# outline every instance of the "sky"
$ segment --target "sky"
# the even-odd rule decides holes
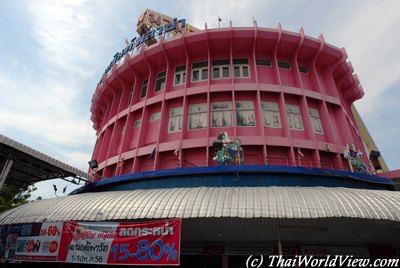
[[[172,1],[86,0],[2,0],[0,12],[0,126],[0,133],[87,172],[96,137],[90,118],[91,99],[97,84],[114,55],[124,47],[124,40],[136,37],[136,21],[146,7],[177,18],[185,18],[188,23],[203,30],[206,22],[209,28],[218,28],[218,17],[222,18],[221,27],[228,27],[231,20],[233,27],[252,26],[255,18],[258,27],[275,28],[280,22],[284,30],[298,32],[302,26],[306,35],[316,38],[323,33],[326,42],[340,48],[344,46],[366,95],[354,103],[390,169],[400,169],[400,162],[397,156],[400,149],[400,142],[395,139],[400,136],[400,37],[399,33],[400,23],[400,1],[335,0],[281,1],[258,0],[236,1],[190,1],[176,0]],[[56,184],[58,189],[67,188],[67,193],[78,187],[61,180],[40,183],[32,197],[55,198],[52,184]]]

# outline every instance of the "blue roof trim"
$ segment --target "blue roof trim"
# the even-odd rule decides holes
[[[243,165],[241,166],[231,166],[199,167],[163,170],[143,172],[113,177],[95,182],[75,190],[71,194],[103,190],[110,190],[113,188],[124,189],[124,185],[130,186],[127,188],[135,188],[136,184],[139,189],[148,188],[175,187],[179,187],[180,179],[184,177],[189,177],[193,180],[184,183],[186,187],[211,186],[231,186],[231,182],[221,179],[230,174],[235,174],[251,178],[247,182],[238,184],[237,186],[247,186],[251,185],[255,186],[278,185],[283,186],[296,185],[307,186],[304,177],[313,177],[316,179],[311,186],[329,186],[359,188],[364,188],[395,189],[392,180],[376,176],[345,171],[319,168],[291,167],[281,166]],[[205,177],[213,178],[217,178],[220,180],[214,183],[207,181]],[[259,174],[266,175],[261,179],[272,180],[268,182],[260,182]],[[277,182],[276,174],[284,180]],[[167,180],[175,181],[168,183]],[[157,180],[157,184],[153,183]]]

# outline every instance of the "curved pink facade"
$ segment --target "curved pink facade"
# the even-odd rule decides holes
[[[298,33],[283,31],[280,26],[276,29],[260,28],[256,26],[245,28],[208,29],[193,33],[186,33],[179,37],[169,40],[163,40],[149,47],[143,46],[138,54],[128,55],[119,63],[115,64],[109,74],[104,75],[92,99],[91,118],[98,135],[92,159],[96,159],[99,164],[96,179],[144,171],[186,167],[216,165],[210,146],[220,132],[227,132],[231,138],[239,138],[243,146],[246,165],[284,165],[349,170],[348,161],[342,157],[347,143],[354,143],[359,150],[363,148],[350,108],[352,103],[363,96],[363,91],[350,63],[346,62],[347,55],[344,49],[339,49],[325,42],[322,36],[316,39],[304,35],[302,30]],[[300,146],[302,155],[297,152]]]

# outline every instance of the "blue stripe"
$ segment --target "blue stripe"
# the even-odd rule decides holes
[[[376,176],[337,170],[322,169],[298,167],[276,166],[259,166],[243,165],[241,166],[194,167],[190,168],[174,169],[144,172],[107,178],[82,187],[72,192],[71,194],[87,192],[122,190],[147,189],[181,187],[199,187],[203,186],[208,187],[257,186],[300,186],[305,187],[310,186],[343,187],[365,189],[377,189],[394,190],[394,185],[392,180]]]

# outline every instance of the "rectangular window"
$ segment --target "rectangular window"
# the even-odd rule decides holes
[[[248,59],[233,59],[234,71],[234,77],[237,78],[245,78],[250,77],[249,68]]]
[[[143,81],[141,93],[140,97],[141,99],[145,97],[147,93],[148,81],[148,79],[147,79]]]
[[[319,115],[319,113],[317,109],[309,108],[309,112],[311,120],[312,125],[315,133],[322,134],[323,134],[323,131],[321,121]]]
[[[284,69],[291,69],[291,67],[290,63],[282,61],[278,61],[278,67]]]
[[[272,65],[272,61],[268,59],[256,59],[256,65],[258,66],[262,66],[271,67]]]
[[[149,121],[151,123],[161,119],[161,112],[156,112],[154,114],[153,112],[150,116]]]
[[[134,124],[134,128],[138,128],[141,124],[141,119],[139,119],[135,121]]]
[[[157,75],[157,79],[156,81],[155,90],[153,91],[157,92],[161,90],[165,89],[166,73],[166,71],[162,72],[158,74]]]
[[[225,102],[215,102],[211,103],[211,127],[228,127],[232,126],[232,102],[228,101],[223,101]]]
[[[207,103],[203,103],[201,104],[197,104],[189,105],[189,116],[188,121],[189,119],[188,126],[189,130],[207,128],[207,113],[208,109],[207,107]]]
[[[181,130],[182,128],[182,107],[175,107],[170,110],[169,122],[168,127],[168,131],[169,133],[182,131]]]
[[[229,78],[230,76],[230,64],[228,59],[224,60],[216,60],[212,61],[212,78],[215,79],[222,79]]]
[[[184,65],[175,68],[174,81],[174,85],[180,85],[185,83],[186,81],[186,66]]]
[[[308,68],[304,66],[298,66],[299,70],[299,72],[306,74],[308,74]]]
[[[253,101],[236,101],[236,122],[237,126],[255,126],[255,122],[254,105]]]
[[[303,130],[303,125],[301,117],[300,109],[298,105],[286,104],[286,109],[288,118],[289,128],[292,129],[299,130]]]
[[[192,82],[194,82],[206,80],[208,79],[208,61],[203,61],[205,62],[201,62],[193,63],[192,66]]]
[[[262,106],[264,121],[264,126],[272,128],[281,128],[281,125],[280,112],[278,103],[272,102],[261,102]]]

